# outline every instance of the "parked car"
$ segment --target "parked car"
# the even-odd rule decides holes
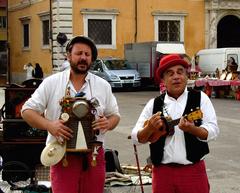
[[[105,59],[97,59],[92,65],[90,71],[94,74],[103,78],[109,82],[112,88],[131,87],[140,87],[141,85],[141,78],[139,73],[134,68],[133,70],[127,61],[127,60],[120,59],[114,58],[109,58]]]

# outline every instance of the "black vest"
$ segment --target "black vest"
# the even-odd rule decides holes
[[[188,160],[194,163],[199,161],[203,156],[209,153],[209,148],[207,142],[203,142],[201,141],[191,134],[184,132],[185,142],[186,148],[187,160]],[[166,137],[164,136],[154,143],[150,143],[150,155],[153,165],[157,166],[161,164],[161,161],[163,157],[163,151]],[[190,89],[188,93],[188,97],[186,106],[183,115],[189,114],[193,108],[194,109],[201,106],[200,105],[201,93],[198,91]],[[163,112],[163,106],[165,94],[163,94],[155,98],[154,103],[153,110],[153,114],[154,114],[159,111]],[[202,121],[201,119],[193,122],[196,126],[200,126]]]

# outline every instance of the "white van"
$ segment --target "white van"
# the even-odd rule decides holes
[[[196,59],[201,69],[203,74],[210,74],[215,72],[217,68],[220,72],[226,68],[227,64],[227,59],[228,61],[230,57],[233,57],[238,65],[238,72],[240,69],[240,48],[217,48],[215,49],[204,49],[199,51],[196,55]]]

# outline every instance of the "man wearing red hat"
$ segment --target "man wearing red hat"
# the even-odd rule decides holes
[[[188,77],[187,70],[189,64],[177,54],[173,54],[162,57],[157,73],[164,83],[166,87],[166,92],[158,97],[149,101],[144,108],[135,126],[132,131],[132,139],[135,144],[149,143],[150,147],[150,157],[153,165],[152,172],[152,193],[209,193],[210,189],[204,161],[204,157],[209,153],[208,142],[216,138],[219,134],[219,130],[215,111],[211,102],[207,95],[203,92],[190,89],[187,88],[187,81]]]
[[[83,36],[76,36],[69,41],[66,48],[67,54],[67,58],[70,64],[70,68],[45,78],[29,100],[22,106],[22,117],[33,127],[48,131],[48,135],[46,144],[49,145],[58,142],[61,144],[65,141],[70,140],[73,136],[73,128],[70,128],[63,123],[71,113],[61,113],[66,116],[60,116],[62,107],[60,103],[64,97],[68,98],[83,97],[89,100],[96,99],[99,105],[95,110],[96,119],[90,124],[93,130],[97,131],[96,137],[98,142],[104,143],[104,134],[109,131],[115,128],[120,119],[119,111],[116,99],[112,92],[110,84],[105,80],[89,72],[90,66],[96,59],[98,54],[96,46],[90,38]],[[103,146],[99,145],[97,149],[91,153],[86,154],[74,153],[67,153],[67,164],[65,159],[60,160],[58,163],[51,165],[50,172],[51,187],[54,193],[103,193],[105,181],[105,163]],[[59,148],[58,147],[49,151],[49,160]],[[97,156],[95,158],[96,164],[91,164],[93,154]],[[70,107],[70,98],[65,105],[66,109]],[[83,136],[78,136],[79,140],[84,141]],[[82,112],[78,109],[80,113]]]

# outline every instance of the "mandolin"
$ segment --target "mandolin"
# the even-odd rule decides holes
[[[161,118],[164,122],[166,126],[166,130],[163,130],[162,128],[155,132],[149,137],[148,141],[152,143],[156,142],[161,136],[168,135],[173,135],[174,133],[174,126],[176,126],[179,122],[181,118],[175,119],[176,120],[171,120],[171,118],[167,117],[161,116]],[[202,110],[198,109],[184,116],[188,121],[194,121],[202,118],[203,116]]]

